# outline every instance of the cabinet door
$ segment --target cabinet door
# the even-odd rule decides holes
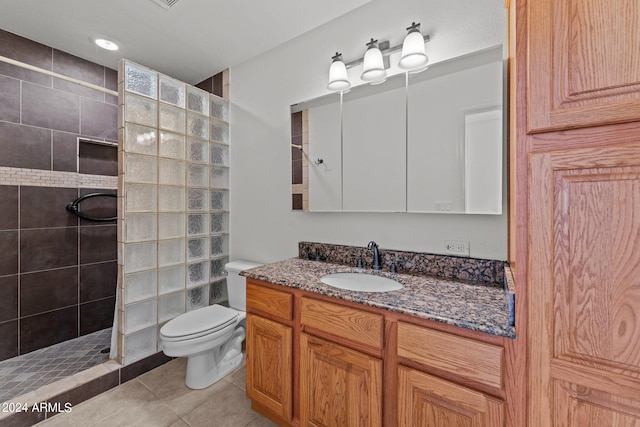
[[[530,158],[530,224],[528,289],[529,317],[529,371],[535,373],[529,380],[529,426],[640,426],[640,136],[631,136],[636,141],[601,147],[562,150],[532,154]],[[613,141],[615,133],[610,131],[607,136],[609,142]]]
[[[398,371],[398,427],[414,427],[418,426],[427,427],[498,427],[504,425],[504,403],[473,390],[415,370],[399,366]]]
[[[269,409],[286,420],[290,420],[292,416],[292,328],[255,315],[247,314],[247,342],[246,347],[247,355],[246,376],[247,394],[251,399]]]
[[[537,0],[528,2],[529,31],[528,38],[528,129],[534,132],[591,126],[640,120],[640,55],[638,47],[640,43],[640,3],[636,0]]]
[[[300,421],[301,426],[351,427],[362,426],[380,426],[382,422],[382,361],[378,359],[344,347],[303,333],[300,342],[300,378],[301,384]]]

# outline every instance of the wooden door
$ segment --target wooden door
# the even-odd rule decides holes
[[[527,92],[528,129],[532,132],[573,128],[640,120],[640,3],[636,0],[528,0]]]
[[[529,417],[529,426],[640,426],[640,134],[635,134],[619,144],[534,153],[530,157],[529,245],[528,289]],[[614,131],[607,133],[609,145],[615,137]]]
[[[382,425],[382,361],[354,350],[302,333],[300,341],[300,426],[340,427],[377,426]]]
[[[252,399],[286,420],[291,420],[292,416],[292,328],[278,323],[249,313],[247,317],[247,329],[246,348],[247,354],[246,375],[247,395]]]
[[[398,366],[398,427],[497,427],[504,426],[504,406],[503,402],[462,386],[404,366]]]

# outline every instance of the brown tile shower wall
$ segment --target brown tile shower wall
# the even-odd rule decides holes
[[[117,262],[116,223],[98,223],[81,220],[65,210],[66,204],[89,192],[116,192],[112,189],[83,188],[83,179],[77,179],[78,187],[53,186],[50,174],[78,172],[78,138],[117,142],[117,97],[106,93],[0,61],[0,361],[8,358],[112,326],[115,297]],[[117,90],[117,75],[115,71],[10,33],[0,29],[0,55],[112,90]],[[83,173],[117,174],[117,158],[105,159],[98,149],[87,146],[81,150]],[[81,207],[83,211],[93,212],[97,216],[116,216],[116,198],[86,200]],[[17,171],[24,180],[5,180]]]

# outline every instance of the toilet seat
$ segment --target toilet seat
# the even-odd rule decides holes
[[[189,312],[172,319],[161,328],[160,333],[163,340],[168,341],[182,341],[196,338],[211,334],[224,329],[237,323],[239,312],[235,310],[216,304]]]

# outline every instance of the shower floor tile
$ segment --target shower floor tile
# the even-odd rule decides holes
[[[102,354],[101,350],[109,348],[111,339],[111,327],[94,333],[38,350],[0,362],[0,403],[37,389],[42,386],[46,385],[105,362],[109,360],[109,352]]]

